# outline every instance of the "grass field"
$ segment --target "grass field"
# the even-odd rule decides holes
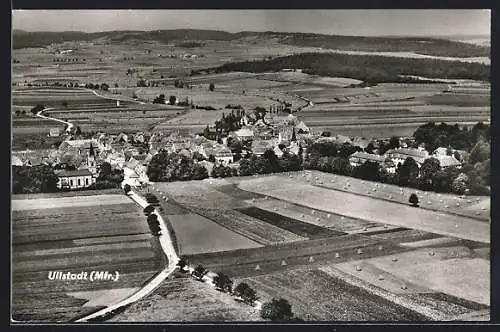
[[[183,214],[181,215],[168,215],[167,217],[172,225],[179,243],[179,250],[182,255],[189,255],[212,252],[226,251],[238,249],[242,249],[260,247],[258,243],[229,230],[208,219],[196,214]]]
[[[16,195],[13,200],[12,223],[12,317],[19,321],[68,321],[114,303],[132,293],[164,266],[165,260],[156,239],[151,236],[142,211],[123,195],[103,194],[98,195],[80,196],[72,193],[66,197],[51,195]],[[82,280],[50,280],[48,276],[50,271],[56,271],[76,273],[98,271],[119,272],[119,277],[117,281],[105,280],[98,281]]]
[[[187,322],[257,321],[262,320],[257,309],[242,303],[235,301],[233,297],[225,293],[220,292],[211,286],[194,280],[190,278],[179,278],[181,279],[167,280],[152,294],[131,305],[123,312],[110,319],[109,322]]]

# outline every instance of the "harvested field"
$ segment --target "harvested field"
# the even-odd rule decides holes
[[[410,283],[467,300],[489,306],[490,294],[489,261],[479,258],[475,258],[472,251],[464,247],[445,247],[441,248],[433,248],[434,256],[429,256],[429,249],[420,249],[403,253],[397,255],[398,261],[394,262],[391,256],[387,256],[368,259],[363,262],[372,265],[376,268],[391,274]],[[355,270],[352,265],[359,264],[355,262],[340,264],[336,267],[350,266],[349,271]],[[369,271],[355,272],[359,275],[367,274],[367,278],[376,278],[376,275],[371,275]]]
[[[168,219],[174,230],[178,241],[180,254],[183,255],[189,255],[212,252],[226,251],[238,249],[243,249],[261,247],[258,243],[229,230],[208,219],[196,214],[184,214],[182,215],[168,215]]]
[[[262,220],[280,228],[287,230],[300,236],[313,239],[316,238],[336,236],[344,234],[344,233],[303,222],[269,211],[254,207],[249,207],[237,210],[251,217]]]
[[[479,219],[486,221],[490,220],[490,197],[486,196],[466,196],[463,198],[453,194],[448,194],[422,191],[411,188],[401,187],[395,185],[385,184],[334,174],[316,171],[307,171],[305,177],[302,172],[298,173],[293,177],[294,181],[307,182],[318,186],[362,195],[400,203],[407,205],[409,196],[413,193],[417,194],[420,201],[420,208],[458,214]]]
[[[260,244],[267,245],[278,243],[298,241],[307,239],[307,237],[299,236],[282,228],[277,227],[247,215],[235,210],[226,210],[222,212],[218,210],[206,209],[198,209],[192,208],[195,212],[206,217],[220,225],[246,237]]]
[[[299,266],[313,266],[333,262],[338,263],[359,258],[358,248],[363,250],[363,257],[376,257],[382,254],[397,253],[407,250],[390,243],[385,243],[360,235],[346,235],[341,236],[277,244],[260,248],[241,250],[235,250],[230,252],[212,253],[187,256],[192,264],[202,264],[213,271],[221,271],[231,276],[245,276],[258,275],[295,268]],[[378,247],[383,243],[383,248]]]
[[[69,197],[47,198],[34,199],[12,200],[12,207],[13,211],[34,210],[38,209],[59,208],[77,207],[101,205],[120,204],[131,204],[130,200],[124,195],[93,195],[89,196],[79,196]]]
[[[461,238],[485,243],[489,243],[490,239],[489,232],[489,225],[480,221],[456,215],[416,208],[409,206],[344,192],[316,187],[298,182],[284,177],[269,176],[255,179],[241,181],[239,185],[241,189],[271,196],[275,198],[316,209],[338,214],[353,218],[394,225],[402,227],[422,230],[428,232]],[[337,202],[333,207],[330,202]]]
[[[294,219],[302,221],[306,223],[347,233],[353,233],[361,231],[361,230],[366,231],[383,226],[382,224],[370,222],[358,219],[346,217],[338,214],[327,213],[323,211],[313,210],[309,208],[288,202],[271,198],[251,201],[251,204],[261,209],[269,211],[273,211],[276,209],[282,215]]]
[[[244,281],[257,291],[262,300],[267,301],[274,297],[282,297],[288,300],[291,304],[294,312],[301,318],[308,321],[370,321],[374,320],[387,321],[400,320],[398,321],[425,320],[425,317],[383,298],[370,293],[360,288],[353,286],[338,278],[332,277],[326,273],[316,269],[297,269],[292,271],[281,272],[250,278],[238,279],[237,283]]]
[[[109,320],[109,322],[144,322],[148,321],[165,322],[197,322],[250,321],[257,321],[262,320],[257,309],[242,303],[235,301],[233,297],[225,293],[217,291],[214,287],[194,280],[188,277],[171,280],[167,280],[153,293],[128,307],[124,312],[118,314]]]
[[[12,248],[12,314],[14,319],[21,321],[70,321],[122,299],[139,287],[161,269],[166,262],[157,241],[150,233],[141,209],[123,195],[106,194],[85,196],[79,196],[74,192],[68,197],[48,194],[39,199],[34,195],[17,195],[13,203]],[[73,280],[52,280],[48,278],[50,271],[69,272],[79,274],[87,273],[87,279]],[[89,276],[92,271],[107,271],[118,276],[117,280],[90,281]]]

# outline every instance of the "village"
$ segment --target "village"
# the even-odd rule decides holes
[[[108,163],[112,169],[123,172],[124,183],[135,188],[149,183],[148,166],[154,156],[161,151],[179,154],[191,159],[206,169],[208,175],[213,176],[213,170],[215,166],[229,167],[233,170],[232,175],[238,175],[241,160],[254,156],[262,156],[269,150],[278,158],[288,155],[296,156],[303,160],[307,159],[308,148],[313,144],[333,143],[350,147],[352,152],[347,157],[352,168],[358,167],[369,161],[378,164],[380,168],[391,174],[395,174],[398,166],[404,163],[407,158],[412,158],[419,167],[429,158],[437,159],[442,170],[451,166],[460,168],[462,164],[467,162],[468,155],[466,151],[440,147],[429,153],[422,144],[416,147],[413,137],[405,137],[382,140],[362,138],[311,132],[303,121],[298,121],[296,116],[271,107],[268,113],[260,108],[254,112],[246,112],[240,109],[231,111],[227,117],[237,122],[232,126],[237,130],[222,130],[219,121],[212,132],[208,124],[203,133],[182,135],[177,132],[169,133],[158,132],[148,133],[142,131],[132,134],[110,134],[99,132],[91,136],[80,133],[64,133],[64,140],[58,147],[53,149],[12,151],[12,165],[28,167],[46,165],[54,167],[58,179],[57,186],[59,190],[75,190],[92,188],[96,183],[102,163]],[[391,147],[381,155],[377,149],[380,144],[387,144]],[[49,129],[49,136],[59,136],[60,132],[56,129]]]

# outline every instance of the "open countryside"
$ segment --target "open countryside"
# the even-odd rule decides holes
[[[390,321],[486,321],[490,320],[491,166],[490,44],[465,42],[463,38],[348,36],[310,33],[198,30],[194,29],[87,32],[34,32],[13,30],[12,69],[12,175],[11,226],[12,262],[11,318],[13,322],[247,322]]]

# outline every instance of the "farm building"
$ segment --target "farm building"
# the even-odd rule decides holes
[[[453,166],[457,167],[461,167],[461,163],[453,156],[443,155],[437,155],[439,156],[434,156],[439,162],[442,169]]]
[[[273,140],[254,140],[251,149],[252,153],[258,156],[263,155],[267,150],[272,149],[273,149],[274,145],[275,145]]]
[[[383,156],[358,151],[350,155],[349,160],[351,166],[356,167],[361,165],[368,161],[375,162],[381,164],[385,162],[386,158]]]
[[[52,137],[56,137],[60,136],[60,129],[58,128],[50,128],[49,132],[49,136]]]
[[[383,156],[358,151],[354,153],[349,157],[349,161],[352,167],[356,167],[361,165],[368,161],[375,162],[385,169],[390,173],[395,173],[396,169],[393,161]]]
[[[238,138],[241,139],[246,139],[253,138],[254,136],[254,131],[251,129],[247,127],[244,127],[232,133]]]
[[[13,155],[11,159],[11,165],[14,166],[23,166],[23,162],[20,157]]]
[[[386,152],[385,156],[392,160],[392,162],[396,165],[399,163],[403,163],[409,157],[415,160],[415,161],[420,167],[424,161],[429,157],[429,153],[425,150],[416,149],[410,148],[399,148],[397,149],[391,149]]]
[[[82,188],[86,188],[92,185],[96,180],[88,169],[83,169],[79,170],[65,170],[61,171],[56,174],[58,178],[57,187],[59,189],[66,189],[73,190]]]
[[[296,125],[297,131],[299,134],[304,133],[309,133],[310,131],[309,127],[302,121],[301,121]]]

